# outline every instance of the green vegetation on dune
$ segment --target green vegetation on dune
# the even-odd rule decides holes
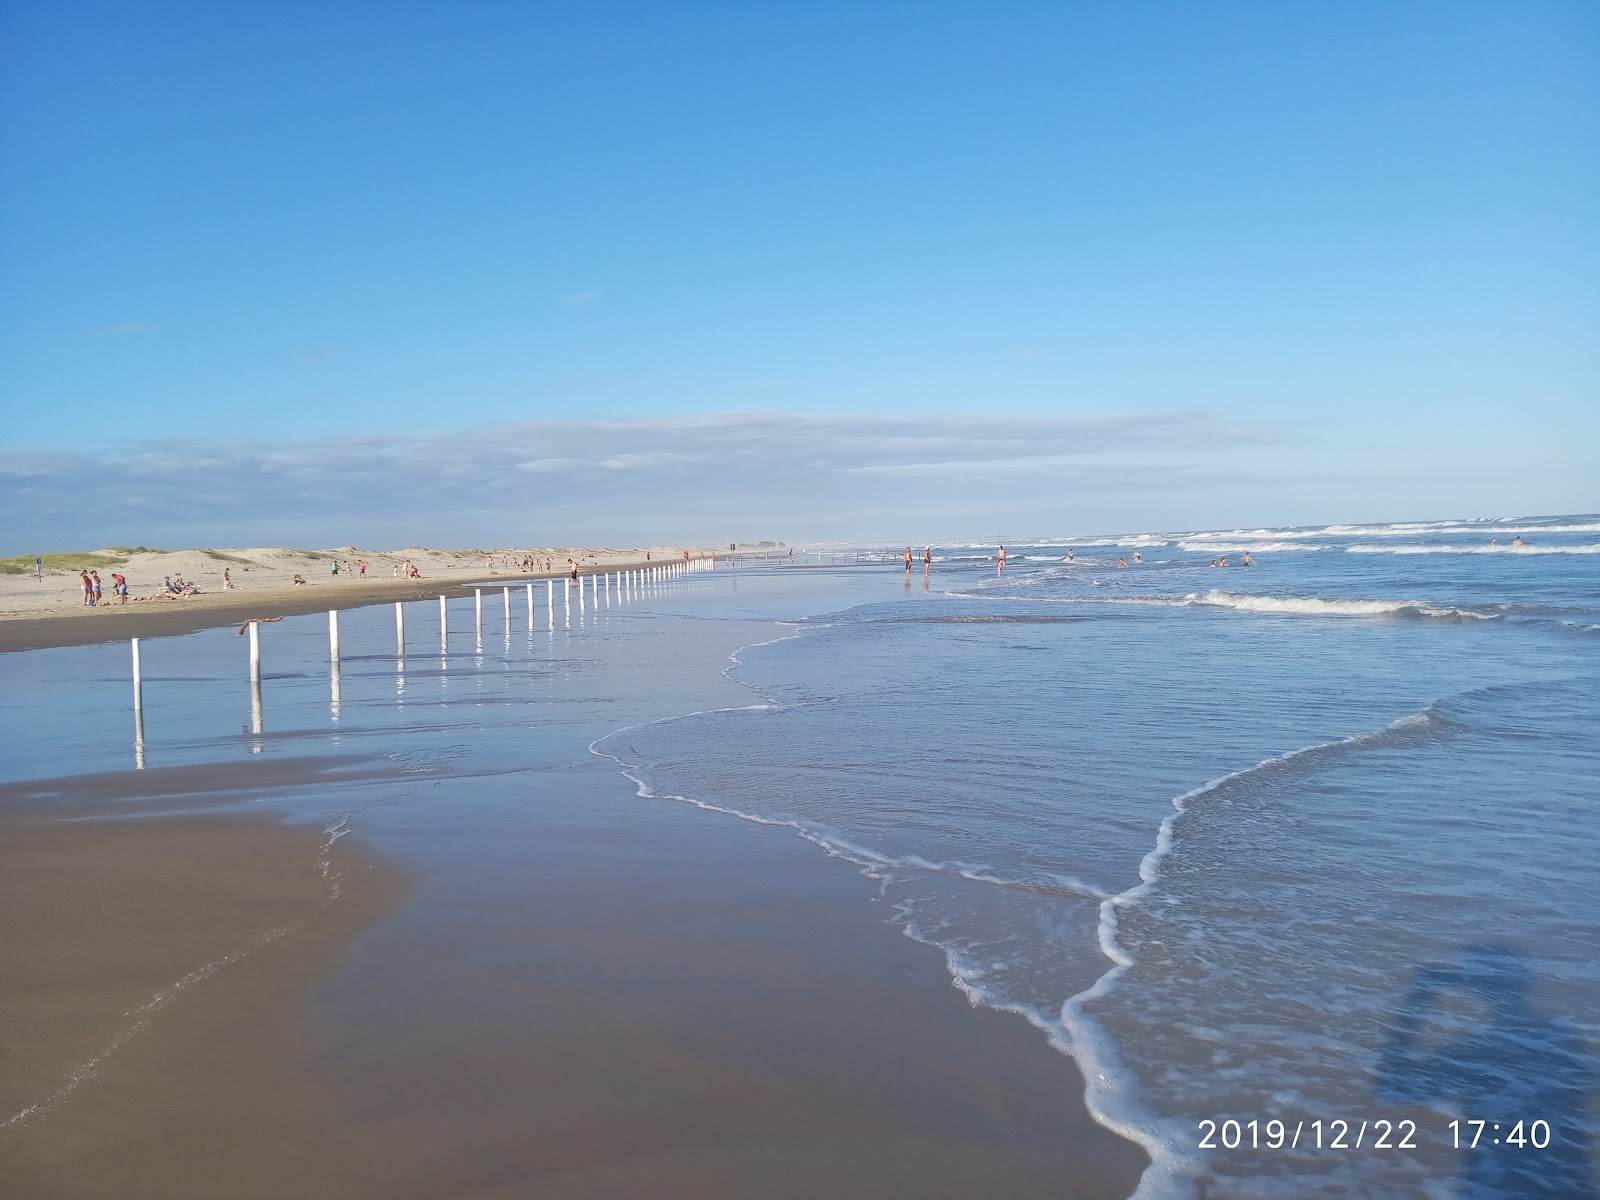
[[[55,553],[41,555],[44,569],[50,571],[72,571],[108,568],[126,562],[127,554],[119,553],[85,552],[81,553]],[[0,573],[12,575],[35,573],[35,555],[18,555],[0,559]]]

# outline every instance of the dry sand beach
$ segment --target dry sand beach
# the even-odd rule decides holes
[[[568,559],[576,560],[583,575],[683,560],[681,554],[710,555],[710,549],[662,546],[627,549],[555,547],[451,550],[415,546],[391,552],[345,547],[313,552],[282,547],[137,551],[112,547],[76,555],[54,554],[40,577],[25,556],[3,561],[8,569],[0,572],[0,651],[184,632],[247,617],[270,617],[432,597],[475,582],[539,579],[566,575]],[[83,604],[78,570],[98,569],[103,583],[102,603],[92,608]],[[182,578],[200,589],[198,595],[164,595],[163,579]],[[124,604],[112,594],[111,573],[118,570],[129,579],[130,602]],[[333,562],[355,564],[365,559],[368,574],[331,573]],[[526,555],[540,560],[539,568],[528,572],[519,565]],[[402,576],[407,562],[421,573],[419,580]],[[233,589],[224,590],[223,570],[231,572]]]
[[[643,796],[588,744],[620,725],[747,698],[717,670],[737,646],[771,635],[771,624],[696,608],[693,591],[661,589],[558,626],[394,662],[392,622],[380,608],[346,612],[342,697],[329,721],[325,621],[293,617],[270,628],[266,732],[238,734],[237,638],[216,623],[263,615],[412,597],[403,580],[281,586],[303,563],[254,558],[238,592],[101,613],[43,609],[4,620],[5,646],[58,645],[0,656],[0,694],[16,738],[0,775],[0,1055],[0,1195],[11,1197],[505,1197],[1125,1197],[1145,1164],[1142,1153],[1088,1118],[1078,1071],[1021,1019],[972,1006],[951,984],[940,952],[902,937],[856,869],[780,832]],[[125,646],[87,644],[129,634],[171,632],[147,656],[147,768],[128,769]],[[426,575],[419,595],[431,601],[446,573],[486,576],[486,562],[412,556]],[[135,566],[203,580],[220,573],[158,562]],[[29,611],[17,596],[32,579],[5,581],[12,612]],[[595,565],[643,562],[643,554],[612,552]],[[72,576],[49,582],[72,601]]]

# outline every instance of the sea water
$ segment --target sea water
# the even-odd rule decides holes
[[[1007,547],[1010,565],[998,575],[992,546],[942,545],[907,576],[896,559],[848,570],[878,577],[874,599],[803,617],[780,636],[741,652],[729,675],[750,689],[749,703],[626,729],[599,743],[647,792],[785,827],[862,866],[903,931],[943,951],[954,981],[974,1002],[1016,1012],[1082,1065],[1096,1118],[1142,1143],[1153,1157],[1140,1196],[1583,1196],[1596,1194],[1600,957],[1600,517],[1566,517],[1046,539]],[[735,765],[752,757],[783,766],[753,776]]]
[[[206,773],[207,802],[280,805],[337,833],[351,827],[429,878],[456,871],[470,830],[528,828],[582,760],[615,780],[618,803],[633,792],[761,822],[861,866],[880,914],[941,955],[966,996],[1035,1024],[1042,1054],[1070,1053],[1084,1070],[1092,1113],[1150,1150],[1141,1196],[1593,1196],[1597,1049],[1600,1045],[1600,835],[1600,517],[1048,538],[1007,547],[1011,565],[997,575],[991,546],[945,544],[908,576],[898,562],[745,563],[549,618],[542,593],[532,629],[516,591],[509,629],[493,584],[480,639],[469,600],[453,603],[448,650],[441,649],[436,603],[411,604],[403,657],[387,605],[342,614],[343,671],[333,677],[321,614],[262,627],[263,702],[253,704],[242,639],[226,628],[145,643],[145,720],[134,737],[125,643],[0,656],[0,780],[145,769],[152,797],[183,792],[185,767],[238,763],[230,793]],[[279,788],[250,768],[281,763],[313,781]]]

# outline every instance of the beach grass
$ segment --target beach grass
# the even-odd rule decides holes
[[[50,571],[70,571],[106,568],[124,563],[130,554],[138,551],[120,548],[105,551],[74,553],[52,553],[39,556],[21,555],[0,558],[0,574],[16,575],[31,574],[36,570],[35,557],[41,558],[43,569]]]

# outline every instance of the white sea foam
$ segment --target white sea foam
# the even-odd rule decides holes
[[[1211,554],[1242,553],[1264,553],[1298,551],[1319,551],[1329,549],[1326,545],[1308,542],[1273,540],[1215,542],[1210,540],[1184,539],[1177,544],[1181,550]]]
[[[1417,544],[1384,545],[1376,544],[1355,544],[1346,548],[1347,552],[1373,554],[1383,553],[1396,554],[1504,554],[1527,555],[1560,554],[1600,554],[1600,544],[1572,545],[1561,546],[1496,544],[1483,543],[1475,545],[1439,545]]]
[[[1192,1126],[1153,1115],[1139,1098],[1137,1078],[1122,1063],[1114,1039],[1099,1021],[1085,1010],[1086,1004],[1110,992],[1135,961],[1118,940],[1118,912],[1147,897],[1160,879],[1161,865],[1174,846],[1176,823],[1196,800],[1227,785],[1320,752],[1384,742],[1396,735],[1416,734],[1446,725],[1426,709],[1401,718],[1378,730],[1296,749],[1213,779],[1172,800],[1173,811],[1159,824],[1154,848],[1146,854],[1139,865],[1139,883],[1101,902],[1098,934],[1101,951],[1113,965],[1088,988],[1063,1003],[1059,1021],[1068,1038],[1066,1047],[1079,1064],[1085,1079],[1087,1107],[1098,1122],[1145,1147],[1152,1160],[1131,1200],[1170,1200],[1196,1195],[1195,1181],[1205,1164],[1192,1150]]]
[[[1214,589],[1204,594],[1193,593],[1183,598],[1182,604],[1222,607],[1244,612],[1295,615],[1375,617],[1410,615],[1438,619],[1496,619],[1498,615],[1415,600],[1325,599],[1321,598],[1234,594]]]
[[[1060,545],[1074,547],[1121,547],[1144,548],[1163,547],[1171,544],[1171,538],[1157,534],[1139,534],[1076,540],[1070,539],[1052,539],[1046,542],[1033,543],[1037,545]]]
[[[1294,540],[1311,539],[1381,538],[1461,534],[1507,536],[1600,531],[1600,523],[1589,522],[1544,524],[1514,519],[1461,520],[1428,522],[1403,522],[1383,524],[1337,524],[1303,529],[1275,528],[1239,529],[1224,531],[1199,531],[1184,535],[1186,541],[1214,541],[1247,538]]]

